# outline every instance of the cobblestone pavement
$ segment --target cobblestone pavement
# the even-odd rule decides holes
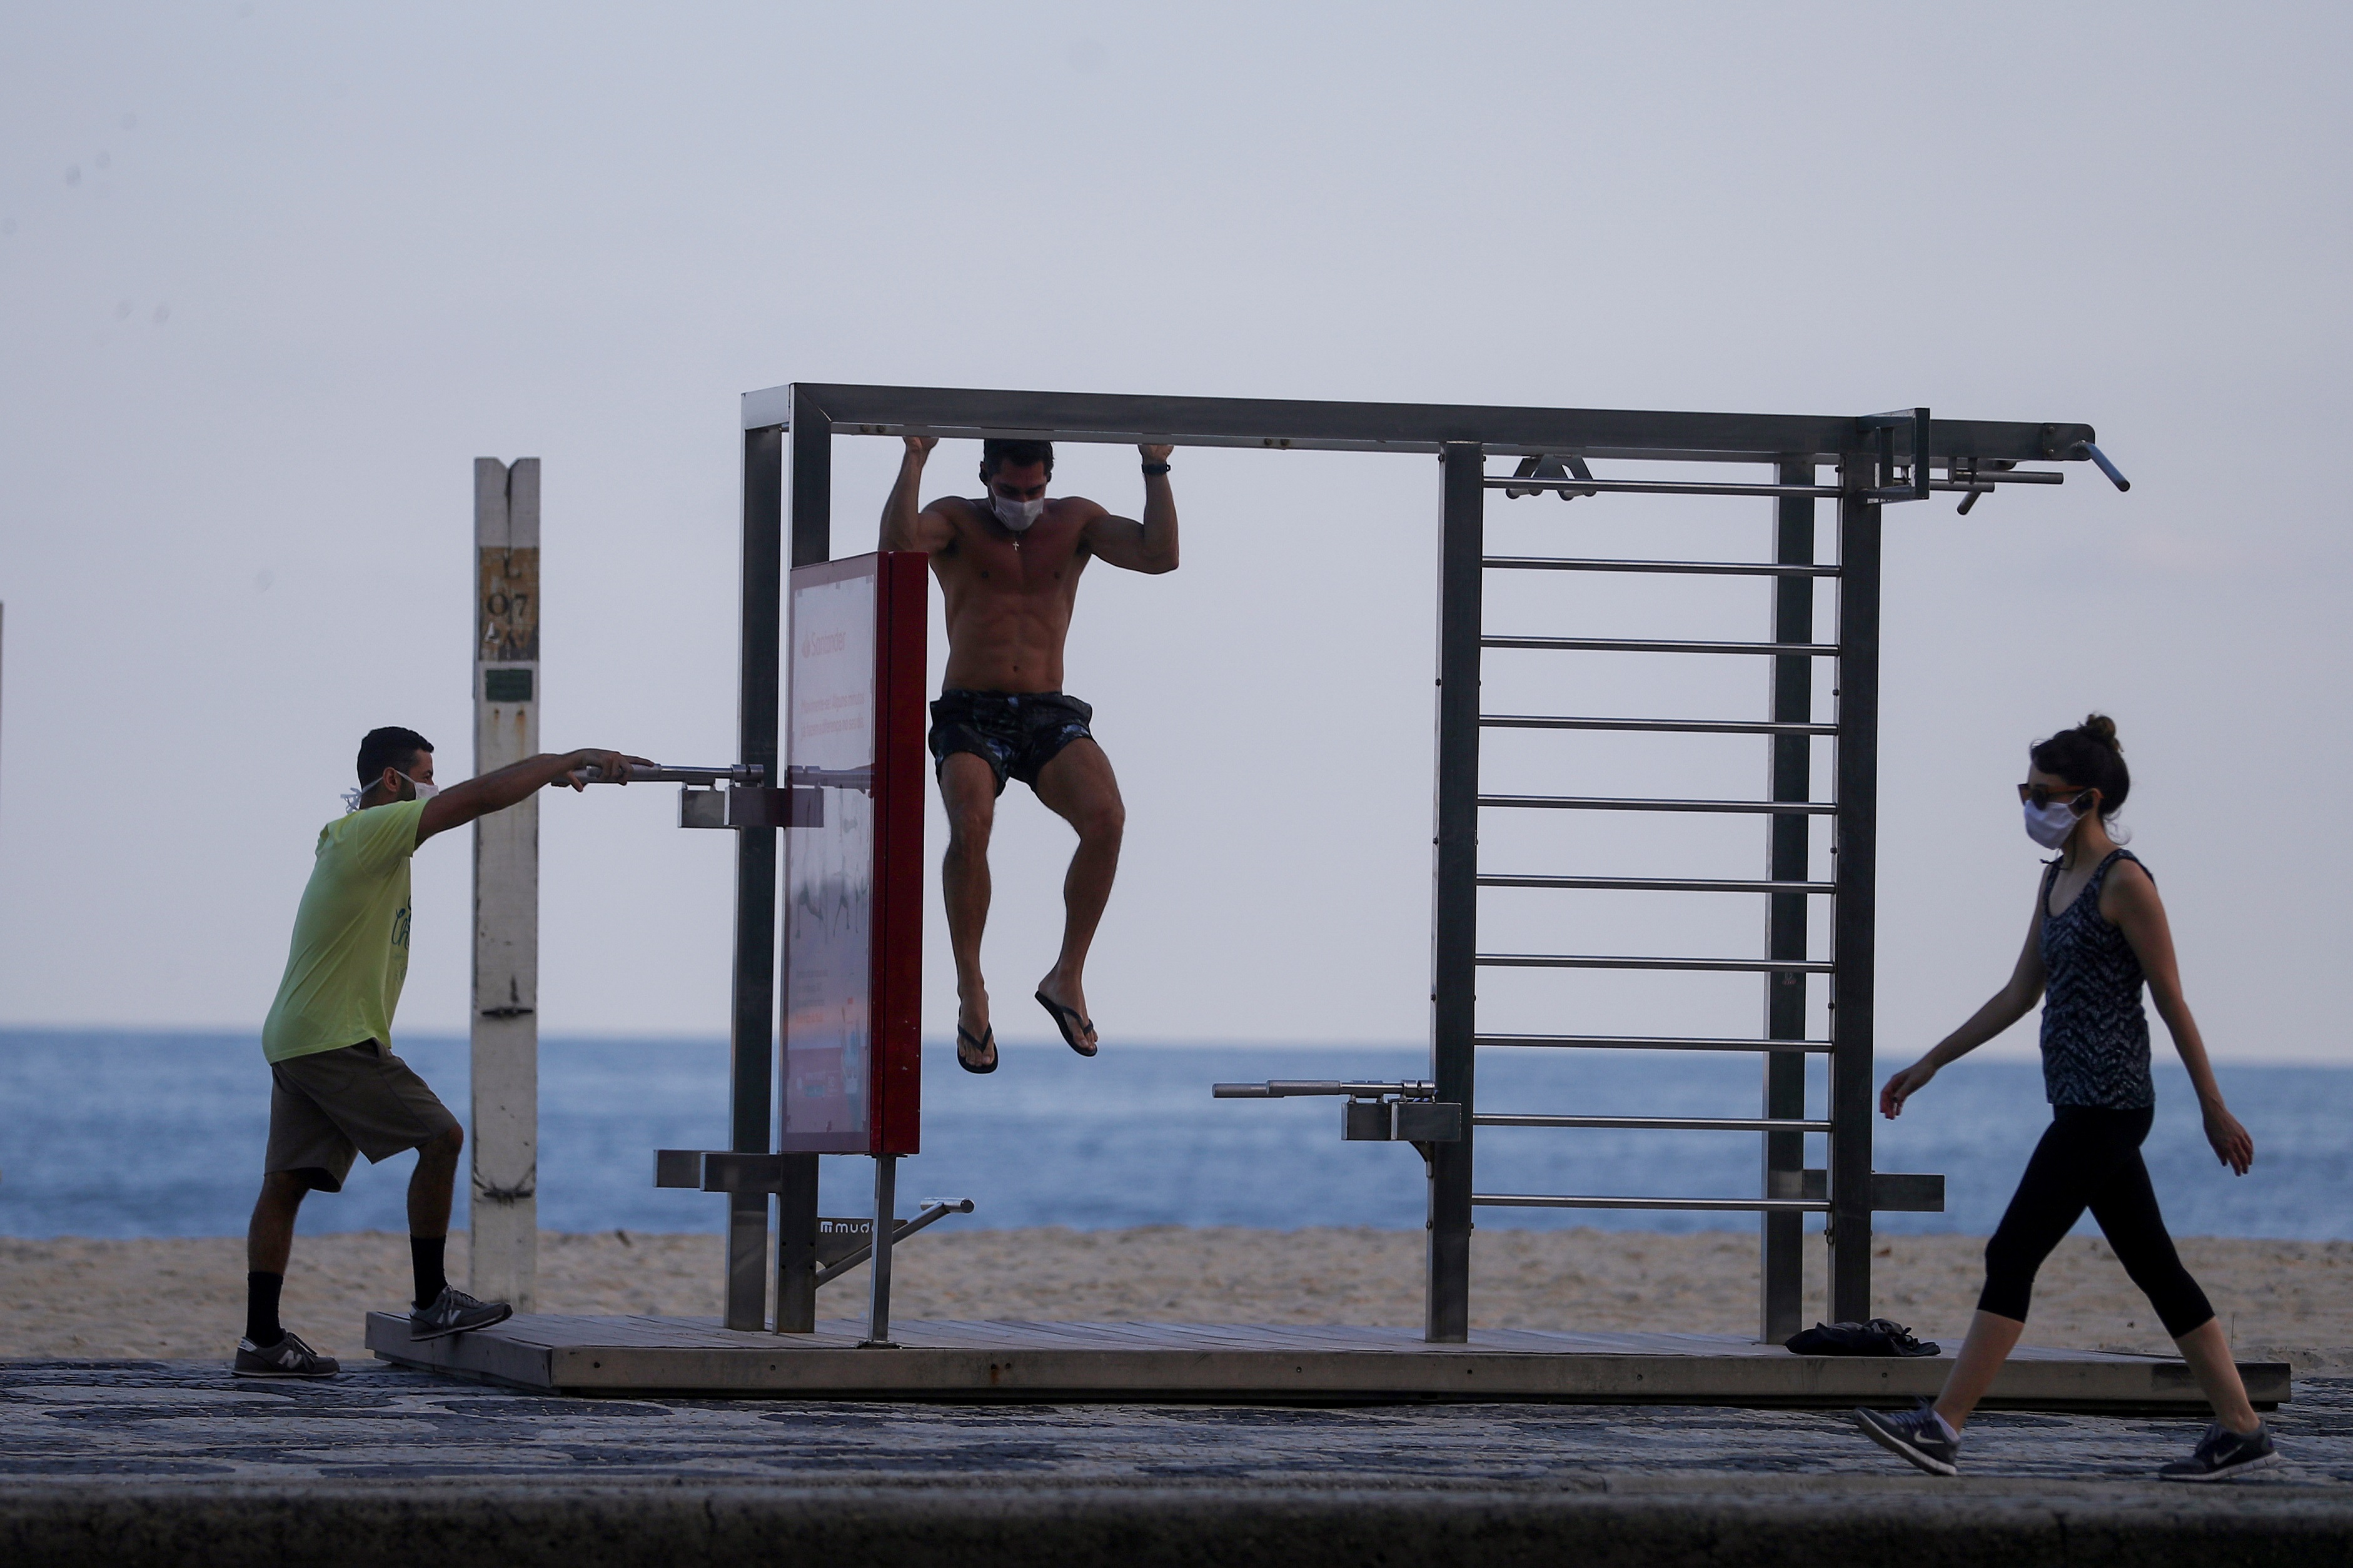
[[[399,1482],[785,1482],[797,1487],[970,1484],[1004,1489],[1096,1485],[1554,1489],[1645,1478],[1757,1490],[1776,1477],[1834,1476],[1936,1486],[1862,1439],[1841,1413],[1637,1406],[1455,1405],[1320,1409],[1168,1405],[936,1405],[694,1399],[549,1397],[454,1382],[377,1363],[361,1363],[330,1383],[303,1384],[233,1380],[220,1364],[183,1362],[0,1362],[0,1488],[80,1479]],[[1963,1456],[1968,1477],[2020,1482],[2140,1482],[2196,1441],[2197,1419],[1990,1413],[1971,1423]],[[2291,1464],[2241,1484],[2353,1501],[2353,1380],[2314,1380],[2272,1419]]]

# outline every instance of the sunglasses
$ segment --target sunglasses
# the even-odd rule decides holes
[[[2054,789],[2049,786],[2021,783],[2017,787],[2020,801],[2039,809],[2043,808],[2053,802],[2071,803],[2093,790],[2095,786],[2078,786],[2072,788]]]

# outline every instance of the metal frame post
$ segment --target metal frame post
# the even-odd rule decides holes
[[[1841,465],[1835,875],[1831,1039],[1830,1309],[1832,1321],[1862,1321],[1870,1318],[1873,1075],[1875,861],[1882,534],[1882,506],[1871,497],[1879,467],[1870,452],[1845,453]]]
[[[773,781],[778,763],[778,707],[782,647],[781,494],[782,432],[771,426],[744,432],[739,726],[740,762],[763,765]],[[767,1153],[770,1147],[777,885],[777,831],[767,826],[737,829],[736,918],[731,1019],[730,1148],[738,1153]],[[759,1330],[766,1325],[768,1199],[765,1191],[729,1194],[724,1322],[729,1329]]]
[[[815,1331],[819,1156],[812,1152],[781,1155],[782,1173],[777,1205],[776,1331],[803,1333]],[[791,405],[790,566],[816,565],[831,559],[830,524],[832,422],[814,400],[796,388]],[[773,957],[777,936],[772,930],[769,941]],[[772,690],[769,711],[775,712],[777,700]],[[771,754],[772,781],[776,759]]]
[[[872,1348],[892,1348],[889,1336],[892,1249],[895,1237],[895,1179],[898,1155],[886,1153],[874,1155],[874,1211],[870,1256],[870,1305],[868,1332],[862,1345]]]
[[[1431,1073],[1437,1100],[1461,1105],[1461,1140],[1430,1144],[1429,1240],[1425,1339],[1432,1343],[1466,1342],[1472,1210],[1476,1015],[1477,844],[1483,567],[1484,451],[1477,443],[1449,442],[1442,447],[1442,516],[1440,548],[1436,727]]]
[[[1768,1213],[1760,1216],[1760,1338],[1768,1343],[1783,1342],[1803,1326],[1803,1215]],[[1806,1109],[1806,1064],[1802,1053],[1769,1050],[1764,1057],[1764,1117],[1775,1120],[1803,1120]],[[1771,719],[1777,722],[1810,723],[1814,660],[1809,656],[1778,656],[1772,659]],[[1791,972],[1767,977],[1765,1037],[1775,1041],[1806,1038],[1807,976]],[[1804,1137],[1798,1132],[1772,1132],[1763,1136],[1763,1195],[1769,1199],[1803,1197]],[[1774,579],[1773,640],[1779,643],[1812,643],[1814,578],[1785,574]],[[1803,813],[1770,816],[1767,879],[1804,881],[1809,876],[1810,819]],[[1787,734],[1771,738],[1768,799],[1801,802],[1810,800],[1810,738]],[[1815,504],[1812,497],[1786,496],[1776,499],[1776,563],[1811,564],[1815,554]],[[1809,896],[1802,893],[1768,894],[1767,957],[1803,960],[1807,955]],[[1785,459],[1778,466],[1777,484],[1811,487],[1815,482],[1815,464],[1808,458]]]

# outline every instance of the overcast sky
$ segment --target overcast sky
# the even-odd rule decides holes
[[[544,738],[697,762],[733,757],[738,394],[793,379],[1119,392],[1852,414],[1923,404],[1951,416],[2091,422],[2136,487],[2121,496],[2078,465],[2063,488],[1889,510],[1883,772],[1882,1050],[1923,1048],[2001,983],[2025,931],[2037,868],[2011,794],[2027,742],[2099,708],[2116,715],[2137,781],[2127,816],[2172,908],[2189,997],[2221,1058],[2348,1060],[2345,739],[2348,12],[2327,5],[118,5],[20,0],[0,11],[0,1024],[258,1026],[278,980],[296,900],[364,729],[399,721],[437,740],[444,779],[470,768],[470,461],[537,455],[544,465]],[[1185,568],[1158,580],[1090,571],[1068,666],[1127,790],[1130,843],[1091,987],[1104,1039],[1418,1040],[1425,1036],[1436,465],[1425,458],[1178,451]],[[668,789],[545,803],[542,1026],[549,1032],[723,1032],[731,900],[727,836],[678,832]],[[1540,551],[1752,556],[1770,548],[1765,501],[1495,500],[1496,538]],[[1585,894],[1491,906],[1487,947],[1757,953],[1751,901]],[[1498,631],[1756,637],[1768,626],[1758,584],[1513,583],[1489,615]],[[1555,655],[1490,674],[1491,708],[1761,716],[1762,672]],[[1762,742],[1492,742],[1502,787],[1748,794],[1762,784]],[[1045,1033],[1027,993],[1052,959],[1066,833],[1017,788],[1007,799],[988,955],[1008,1036]],[[1761,874],[1755,824],[1497,825],[1489,868]],[[1755,1029],[1753,981],[1491,983],[1490,1018],[1522,1026]],[[406,1028],[464,1026],[469,857],[460,835],[421,852]],[[868,549],[894,450],[839,441],[836,552]],[[1066,449],[1057,489],[1137,508],[1133,453]],[[953,995],[934,915],[926,1029],[947,1033]],[[934,493],[970,487],[970,445],[938,457]]]

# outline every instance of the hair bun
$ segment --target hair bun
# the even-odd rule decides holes
[[[2105,715],[2094,712],[2088,715],[2080,727],[2081,731],[2117,753],[2121,754],[2121,746],[2116,737],[2116,728],[2113,720]]]

